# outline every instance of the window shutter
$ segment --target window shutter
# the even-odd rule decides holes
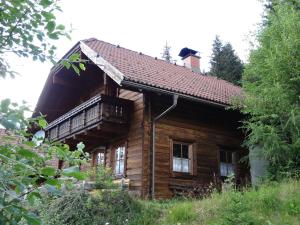
[[[198,147],[198,143],[194,143],[193,146],[193,171],[192,175],[197,176],[197,169],[198,171],[197,162],[197,157]]]

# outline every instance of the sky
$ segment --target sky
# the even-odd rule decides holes
[[[263,9],[261,1],[257,0],[150,0],[75,0],[59,0],[63,12],[56,14],[58,22],[64,24],[68,28],[72,28],[72,40],[62,39],[56,41],[58,59],[64,55],[77,41],[92,37],[155,57],[161,58],[161,54],[166,41],[171,48],[171,55],[180,65],[179,51],[184,47],[188,47],[200,52],[201,60],[200,64],[201,70],[209,71],[209,62],[212,51],[212,44],[217,34],[224,43],[230,42],[238,55],[246,63],[250,48],[251,35],[256,29],[261,20]],[[52,65],[51,63],[34,62],[28,59],[22,59],[15,57],[9,57],[10,66],[20,74],[14,79],[7,78],[4,80],[0,78],[0,99],[10,98],[15,102],[27,101],[33,111]]]

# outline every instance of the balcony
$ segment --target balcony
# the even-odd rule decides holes
[[[98,131],[96,132],[92,132],[93,134],[100,133],[108,135],[108,133],[111,135],[124,133],[129,124],[131,110],[133,105],[133,101],[108,96],[104,95],[96,95],[87,101],[79,105],[55,120],[48,124],[46,128],[46,133],[48,138],[53,141],[70,139],[71,138],[84,133],[86,136],[91,131]]]

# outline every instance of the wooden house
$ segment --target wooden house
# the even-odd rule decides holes
[[[78,42],[64,57],[66,58],[73,53],[79,52],[86,61],[86,70],[77,75],[74,71],[60,65],[52,68],[39,99],[35,110],[35,114],[41,113],[45,115],[49,124],[46,129],[47,137],[52,140],[60,140],[72,146],[81,141],[86,145],[86,151],[91,152],[91,166],[102,164],[112,168],[115,174],[116,179],[123,177],[129,178],[129,191],[141,197],[169,198],[178,192],[187,190],[195,185],[206,185],[215,179],[224,178],[231,173],[235,174],[238,181],[246,177],[248,173],[248,169],[240,163],[240,158],[247,153],[240,147],[243,139],[243,135],[238,128],[241,117],[240,113],[225,109],[229,106],[231,97],[242,95],[240,87],[212,76],[205,76],[200,73],[200,58],[194,50],[184,48],[180,53],[185,65],[181,66],[115,45],[92,38]],[[61,166],[62,162],[57,162],[57,166]]]

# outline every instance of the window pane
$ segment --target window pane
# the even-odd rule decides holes
[[[220,164],[220,175],[223,176],[227,176],[227,164],[222,162]]]
[[[189,154],[188,145],[184,144],[182,146],[182,158],[188,159],[189,158]]]
[[[119,161],[119,166],[120,164],[119,170],[119,174],[124,174],[124,160],[120,160],[122,161]]]
[[[173,157],[173,171],[175,171],[180,172],[181,170],[181,159],[179,158]]]
[[[116,161],[115,164],[115,172],[116,174],[120,174],[120,166],[119,161]]]
[[[234,174],[234,169],[232,164],[227,164],[227,176],[232,175],[230,174]]]
[[[227,154],[227,163],[232,163],[232,152],[228,151]]]
[[[120,147],[118,148],[120,153],[119,155],[119,159],[124,159],[125,151],[125,147]]]
[[[226,152],[224,151],[220,151],[220,162],[225,162],[223,163],[227,162],[226,159]]]
[[[180,158],[181,156],[181,145],[179,144],[173,144],[173,156],[176,157]]]
[[[97,153],[97,156],[96,161],[97,165],[104,165],[104,158],[105,160],[104,156],[105,157],[104,153],[100,152],[102,153]]]
[[[182,159],[182,172],[189,172],[189,160],[187,159]]]

